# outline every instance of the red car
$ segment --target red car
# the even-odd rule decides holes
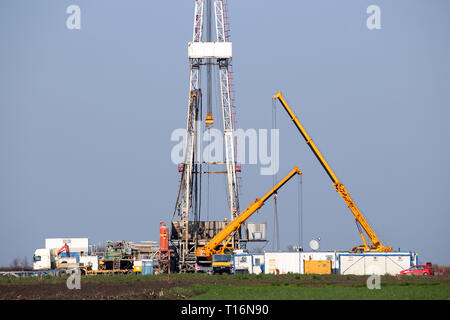
[[[402,275],[404,274],[409,275],[409,274],[416,275],[431,275],[432,273],[430,268],[425,265],[415,265],[408,269],[404,270],[403,270],[399,273]]]

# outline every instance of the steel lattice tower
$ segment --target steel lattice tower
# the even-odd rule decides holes
[[[200,81],[201,68],[206,67],[207,75],[207,100],[206,127],[210,127],[213,123],[211,107],[211,68],[217,68],[221,109],[222,113],[225,154],[224,164],[226,165],[228,204],[229,202],[230,219],[234,218],[239,211],[239,196],[236,172],[236,149],[234,135],[234,119],[230,72],[232,53],[232,45],[228,28],[228,18],[226,4],[223,0],[195,0],[193,36],[192,41],[188,43],[188,53],[190,68],[190,76],[188,108],[186,130],[185,158],[182,167],[182,172],[175,211],[179,213],[179,225],[181,237],[178,242],[179,270],[189,270],[193,264],[195,247],[197,244],[192,237],[189,221],[198,221],[200,213],[201,201],[201,182],[202,162],[200,149],[201,145],[202,101],[202,91]],[[214,14],[216,37],[213,43],[211,35],[213,21]],[[204,25],[206,21],[206,41],[203,41]],[[240,240],[238,235],[235,240]]]

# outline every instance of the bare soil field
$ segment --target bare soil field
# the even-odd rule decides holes
[[[367,276],[337,275],[297,275],[293,274],[283,275],[217,275],[213,276],[204,274],[179,274],[146,276],[131,274],[133,275],[109,275],[85,276],[81,277],[81,289],[68,289],[66,283],[67,278],[26,278],[22,279],[12,278],[0,278],[0,300],[176,300],[194,298],[198,295],[204,295],[211,288],[218,288],[223,287],[228,289],[245,287],[262,288],[286,288],[290,287],[305,288],[347,288],[366,287]],[[424,288],[428,286],[445,285],[444,290],[450,287],[450,275],[425,277],[407,276],[402,278],[391,276],[381,276],[381,283],[385,286],[420,286]]]

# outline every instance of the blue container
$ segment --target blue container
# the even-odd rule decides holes
[[[80,254],[81,256],[80,252],[70,252],[70,257],[75,257],[77,262],[79,262]],[[65,251],[60,253],[60,257],[69,257],[69,255]]]
[[[149,260],[143,260],[142,263],[142,275],[152,275],[153,273],[153,261]]]

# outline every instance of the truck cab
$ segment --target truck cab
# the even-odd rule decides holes
[[[33,270],[48,270],[61,269],[78,268],[79,264],[76,257],[59,257],[54,255],[54,250],[45,248],[47,249],[36,249],[33,258]]]
[[[218,273],[221,274],[225,272],[231,274],[233,269],[233,255],[229,254],[214,254],[212,258],[212,264],[213,272],[214,274]]]
[[[55,260],[54,260],[50,249],[36,249],[34,254],[33,257],[33,270],[48,270],[55,269],[56,265]]]

